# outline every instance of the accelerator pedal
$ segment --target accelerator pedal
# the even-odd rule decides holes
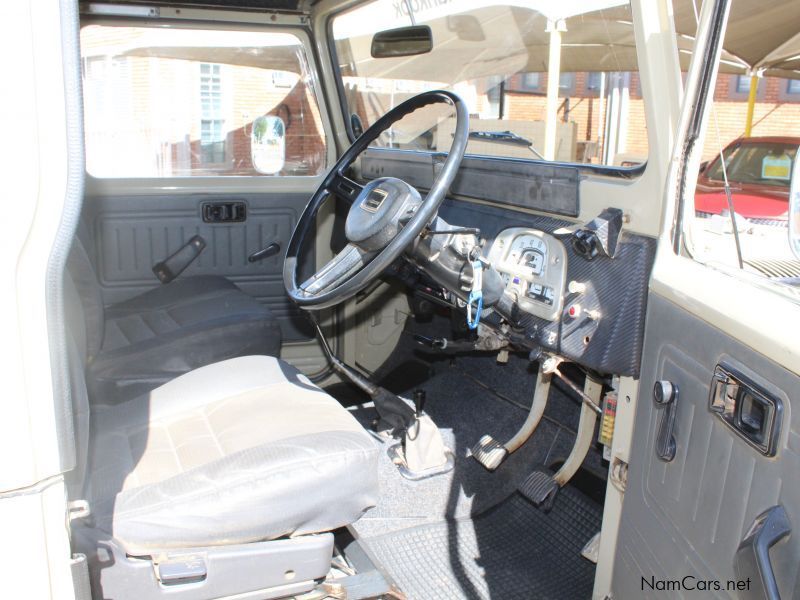
[[[533,471],[523,482],[518,489],[520,493],[538,507],[542,507],[545,511],[549,511],[552,507],[560,487],[554,478],[552,471],[543,467],[540,467]]]
[[[509,453],[505,446],[487,434],[480,438],[478,442],[471,450],[471,455],[489,471],[493,471],[499,467],[508,455]]]

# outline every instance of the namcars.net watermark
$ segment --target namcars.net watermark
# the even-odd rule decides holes
[[[667,592],[688,591],[750,591],[751,579],[749,578],[742,580],[710,580],[700,579],[692,575],[688,575],[681,578],[675,579],[658,579],[654,576],[647,577],[641,576],[641,591],[663,591]]]

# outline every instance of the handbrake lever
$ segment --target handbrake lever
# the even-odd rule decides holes
[[[453,353],[474,351],[478,350],[476,340],[468,341],[460,341],[450,340],[440,337],[429,337],[417,334],[414,334],[413,338],[416,342],[433,350],[440,352],[446,352]]]

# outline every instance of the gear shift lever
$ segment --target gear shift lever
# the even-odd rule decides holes
[[[448,471],[452,466],[451,462],[452,453],[445,447],[439,430],[430,417],[423,413],[427,393],[423,390],[419,389],[414,391],[413,398],[415,409],[415,422],[405,430],[402,442],[402,453],[400,457],[406,470],[403,474],[410,478],[418,478]]]
[[[413,392],[413,398],[415,409],[415,413],[417,418],[422,417],[424,407],[426,400],[426,394],[425,390],[418,389]]]
[[[439,430],[429,416],[423,414],[426,397],[425,390],[415,390],[413,394],[414,409],[404,400],[382,387],[372,383],[337,358],[333,353],[316,319],[308,313],[315,328],[322,347],[333,368],[371,396],[379,416],[378,430],[392,433],[402,432],[402,442],[389,448],[388,453],[404,477],[411,479],[420,479],[451,471],[454,465],[453,452],[445,447]]]
[[[416,414],[406,402],[384,388],[374,384],[336,357],[330,347],[325,336],[320,327],[316,317],[310,312],[306,312],[314,326],[323,351],[330,362],[333,369],[340,374],[347,378],[354,384],[368,394],[372,399],[380,418],[378,427],[379,431],[383,430],[394,432],[416,426]]]

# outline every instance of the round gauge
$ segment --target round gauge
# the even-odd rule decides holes
[[[521,235],[514,240],[509,251],[508,260],[517,265],[529,268],[534,276],[540,276],[543,274],[548,252],[547,243],[542,238],[531,235]]]
[[[523,252],[521,263],[530,268],[535,275],[541,275],[544,263],[544,255],[540,252],[536,250],[527,250]]]

